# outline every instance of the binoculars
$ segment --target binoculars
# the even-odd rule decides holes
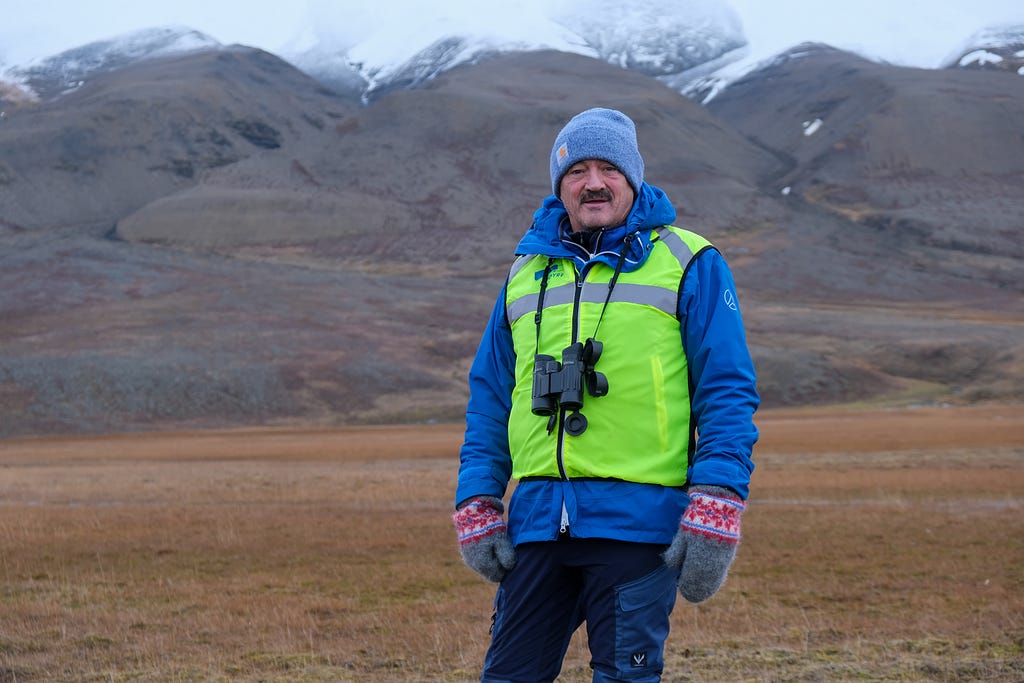
[[[566,431],[573,435],[580,435],[586,428],[586,418],[578,412],[583,405],[584,391],[594,397],[605,396],[608,391],[608,381],[604,374],[595,371],[595,366],[603,351],[603,344],[589,337],[585,342],[576,342],[563,349],[561,363],[550,355],[536,354],[534,363],[531,411],[537,416],[554,416],[560,407],[574,412],[565,421]]]

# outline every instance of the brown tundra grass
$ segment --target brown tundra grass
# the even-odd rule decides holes
[[[469,681],[477,679],[486,645],[493,588],[460,564],[450,517],[461,425],[439,426],[120,435],[107,437],[22,439],[0,442],[0,683],[47,681]],[[1024,668],[1024,405],[855,412],[763,412],[758,419],[762,434],[740,553],[724,590],[702,606],[676,603],[664,681],[1022,681]],[[590,681],[585,637],[575,636],[559,681]]]

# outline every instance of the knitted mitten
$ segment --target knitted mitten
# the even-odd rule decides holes
[[[680,520],[680,526],[671,545],[662,556],[668,566],[681,569],[678,584],[679,592],[690,602],[702,602],[716,593],[725,581],[729,569],[734,559],[740,538],[740,517],[745,508],[743,501],[733,492],[724,488],[712,486],[695,486],[689,490],[690,503]]]
[[[499,583],[515,564],[515,552],[508,535],[506,525],[502,516],[504,507],[500,499],[490,496],[480,496],[473,498],[459,508],[452,518],[457,531],[460,554],[467,565],[488,580]]]

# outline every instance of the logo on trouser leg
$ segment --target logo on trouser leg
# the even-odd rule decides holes
[[[630,655],[630,663],[632,668],[644,668],[648,666],[647,651],[638,651]]]

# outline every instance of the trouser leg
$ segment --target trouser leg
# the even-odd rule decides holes
[[[669,617],[675,604],[677,571],[665,566],[661,556],[665,546],[598,539],[567,539],[554,542],[522,544],[517,549],[517,564],[500,585],[495,598],[495,622],[481,680],[485,683],[548,683],[556,679],[573,632],[586,620],[595,683],[625,682],[652,683],[659,681],[663,667],[664,643],[669,631]]]
[[[517,564],[499,586],[495,598],[495,612],[491,644],[488,650],[481,680],[485,683],[541,683],[553,681],[561,670],[561,664],[572,635],[581,623],[579,572],[563,565],[560,552],[563,547],[561,542],[520,544],[517,548]]]
[[[595,683],[626,681],[637,683],[653,683],[659,681],[664,667],[664,644],[669,632],[669,618],[675,603],[677,571],[666,567],[661,557],[665,546],[595,540],[587,554],[590,560],[583,573],[583,608],[587,626]]]

